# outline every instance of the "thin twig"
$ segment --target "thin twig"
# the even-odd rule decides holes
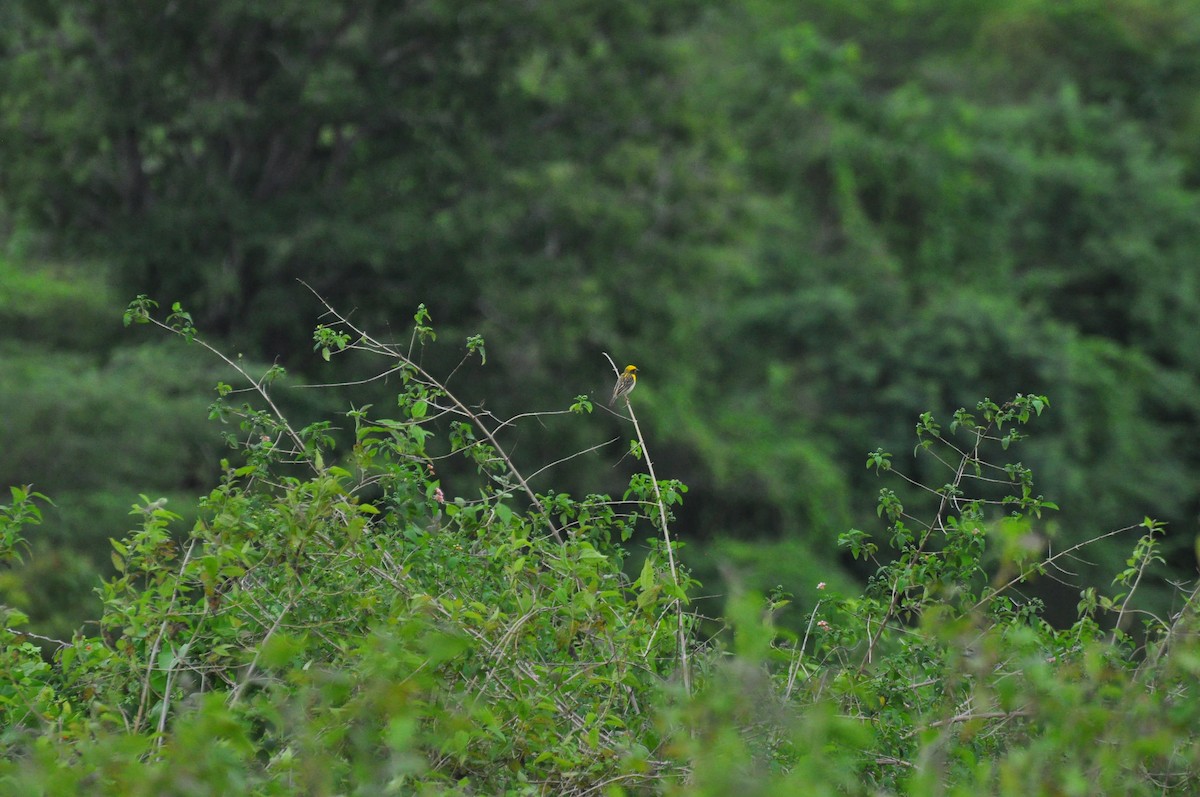
[[[809,640],[812,628],[815,622],[818,611],[821,605],[822,601],[818,600],[812,611],[808,622],[800,649],[794,653],[793,660],[789,668],[785,693],[785,699],[790,698],[793,690],[796,677],[798,671]]]
[[[1094,538],[1087,540],[1069,548],[1042,561],[1036,566],[1028,568],[998,588],[983,597],[972,607],[971,611],[977,610],[1003,592],[1036,572],[1039,567],[1044,567],[1051,564],[1056,560],[1084,547],[1095,543],[1107,538],[1139,528],[1142,524],[1136,524],[1109,532]]]
[[[169,614],[179,595],[179,589],[178,585],[184,582],[183,574],[190,560],[197,541],[193,539],[187,550],[179,568],[179,575],[175,580],[176,587],[173,591],[157,635],[151,647],[147,660],[145,679],[140,697],[138,710],[134,722],[134,728],[140,729],[142,720],[146,713],[151,685],[151,676],[155,666],[159,650],[166,633],[169,622]]]
[[[558,465],[580,456],[610,445],[621,439],[618,436],[611,439],[588,448],[576,452],[553,462],[547,464],[530,474],[528,478],[532,480],[545,471]]]
[[[328,313],[353,332],[380,352],[385,352],[398,359],[406,366],[414,370],[427,384],[435,386],[439,390],[453,403],[460,414],[469,419],[487,439],[499,456],[504,462],[508,471],[516,480],[526,494],[534,508],[545,517],[552,535],[558,543],[563,543],[563,538],[550,515],[513,462],[508,453],[499,443],[492,432],[479,415],[473,412],[447,388],[411,358],[412,345],[411,341],[408,355],[403,353],[394,347],[386,345],[376,340],[354,325],[329,304],[326,300],[306,283],[302,282],[325,307]]]
[[[229,707],[235,705],[239,700],[246,687],[251,683],[261,654],[267,643],[277,631],[284,618],[291,610],[295,604],[295,598],[289,600],[276,617],[273,624],[259,643],[258,648],[241,681],[231,694],[228,703]]]
[[[978,719],[1008,719],[1032,716],[1032,711],[1024,709],[1008,711],[964,712],[948,718],[931,722],[922,728],[914,729],[905,736],[912,736],[917,735],[928,729],[941,727]]]
[[[188,340],[201,346],[217,357],[240,374],[269,406],[274,416],[279,422],[296,447],[297,456],[305,451],[305,444],[297,432],[288,424],[284,413],[280,410],[271,397],[264,380],[257,380],[248,373],[243,367],[216,348],[197,336],[193,336]],[[165,330],[181,336],[185,333],[146,314],[145,318],[151,323]],[[316,471],[320,471],[316,464],[311,458],[303,457],[303,461]]]
[[[26,637],[54,644],[60,648],[72,647],[72,643],[27,631],[5,627],[4,631],[10,634],[22,637]]]
[[[665,505],[650,455],[627,392],[623,397],[638,438],[640,450],[645,461],[654,491],[660,518],[660,523],[672,578],[677,592],[681,589],[668,525]],[[680,597],[675,597],[677,627],[676,635],[685,692],[690,696],[692,692],[692,682],[684,621],[684,609]],[[604,353],[614,371],[619,374],[616,365],[608,354]]]

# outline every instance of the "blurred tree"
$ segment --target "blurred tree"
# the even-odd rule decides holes
[[[1030,448],[1046,489],[1071,510],[1062,529],[1073,541],[1154,514],[1171,519],[1181,572],[1192,570],[1191,542],[1200,495],[1191,476],[1200,468],[1200,333],[1192,321],[1200,312],[1200,281],[1193,263],[1200,248],[1200,201],[1183,138],[1200,93],[1191,75],[1200,68],[1197,3],[1043,3],[814,3],[799,11],[775,4],[746,2],[709,17],[691,41],[700,57],[687,60],[690,82],[711,104],[730,157],[743,163],[762,223],[750,238],[752,272],[714,333],[721,384],[753,385],[748,392],[792,397],[790,406],[745,403],[773,419],[781,441],[803,440],[846,475],[856,494],[871,490],[874,480],[853,470],[864,450],[903,447],[879,430],[902,430],[926,406],[947,413],[979,393],[1046,392],[1056,399],[1051,436]],[[830,491],[802,478],[795,489],[816,502]],[[1038,26],[1036,43],[1006,37],[1022,25]]]
[[[302,340],[312,314],[296,313],[300,277],[323,294],[378,319],[397,306],[424,301],[454,319],[513,312],[500,297],[480,296],[478,278],[504,266],[512,294],[534,283],[547,298],[591,290],[576,258],[592,259],[579,239],[592,236],[623,247],[644,215],[612,206],[659,169],[656,147],[663,136],[660,35],[687,12],[688,3],[568,3],[521,5],[444,1],[405,4],[295,0],[282,4],[233,2],[136,6],[59,0],[12,4],[4,12],[3,151],[15,168],[6,170],[0,188],[29,220],[52,227],[80,250],[115,259],[124,291],[187,298],[202,319],[227,332],[239,331],[275,355]],[[573,200],[561,209],[547,201],[566,192]],[[610,218],[591,218],[592,210],[608,207]],[[571,217],[588,214],[587,228]]]

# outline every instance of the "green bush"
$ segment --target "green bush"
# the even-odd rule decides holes
[[[1031,471],[1008,456],[1049,401],[1026,395],[957,412],[945,427],[927,413],[918,420],[918,450],[947,473],[928,485],[895,470],[888,452],[872,452],[867,467],[901,481],[879,493],[886,539],[850,529],[838,544],[874,571],[861,594],[827,583],[799,585],[802,620],[794,633],[778,621],[796,596],[739,592],[729,595],[718,635],[703,639],[689,596],[696,592],[669,531],[684,485],[657,478],[633,406],[620,408],[632,431],[631,449],[645,467],[621,498],[533,493],[495,436],[508,422],[468,407],[420,365],[419,349],[435,336],[422,307],[410,348],[382,344],[344,321],[317,330],[316,347],[326,359],[354,350],[385,356],[401,387],[395,411],[352,410],[353,445],[334,466],[329,420],[295,428],[276,407],[270,387],[283,373],[245,379],[255,400],[237,404],[231,385],[221,384],[219,414],[239,420],[246,445],[240,462],[221,462],[221,481],[200,503],[197,522],[179,540],[169,531],[181,518],[156,501],[139,506],[140,528],[112,544],[117,576],[104,583],[98,631],[55,642],[23,631],[23,613],[5,608],[0,686],[0,783],[10,793],[164,794],[889,794],[1154,794],[1195,791],[1199,772],[1194,684],[1200,659],[1193,591],[1170,618],[1144,614],[1136,597],[1160,561],[1158,524],[1148,518],[1111,595],[1083,589],[1074,623],[1053,628],[1021,587],[1035,577],[1070,579],[1081,545],[1054,551],[1045,514],[1058,508],[1035,492]],[[40,521],[45,496],[17,488],[0,514],[0,562],[19,566],[23,529]],[[126,320],[156,323],[204,346],[183,309],[155,321],[152,301],[138,299]],[[901,486],[934,496],[936,510],[923,518],[907,512]],[[477,478],[442,484],[443,464],[454,458],[471,462]],[[632,538],[645,533],[646,555],[635,576],[625,573]],[[585,423],[594,405],[582,395],[565,411]],[[483,341],[472,339],[466,356],[483,355]],[[56,648],[48,661],[35,642]]]
[[[100,353],[114,346],[121,331],[120,325],[113,316],[112,307],[119,301],[106,270],[93,265],[17,262],[0,256],[0,338],[10,344],[23,341],[40,348]]]

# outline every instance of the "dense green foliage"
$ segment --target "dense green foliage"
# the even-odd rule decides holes
[[[1074,622],[1059,631],[1041,620],[1041,603],[1023,594],[1026,581],[1061,574],[1078,547],[1046,555],[1043,515],[1058,508],[1036,493],[1031,471],[1010,458],[1049,401],[1034,395],[957,411],[944,427],[928,412],[919,420],[917,450],[946,470],[945,484],[926,488],[908,477],[879,493],[885,543],[858,529],[841,534],[840,546],[876,569],[864,592],[837,594],[825,583],[803,585],[813,600],[798,634],[777,625],[791,601],[737,590],[725,608],[726,632],[704,640],[688,600],[696,585],[676,563],[672,513],[687,489],[671,479],[657,481],[633,407],[626,407],[641,465],[624,497],[529,494],[527,511],[515,501],[528,482],[494,438],[501,421],[472,410],[421,365],[423,344],[435,336],[422,307],[411,347],[383,344],[343,319],[317,329],[317,348],[332,359],[354,350],[385,358],[401,389],[389,418],[362,407],[345,414],[355,439],[346,467],[327,465],[332,419],[297,429],[275,410],[272,395],[278,371],[219,387],[218,414],[239,420],[246,447],[200,504],[198,521],[179,539],[170,530],[182,519],[158,500],[136,506],[140,527],[111,545],[118,574],[103,585],[99,625],[62,642],[24,633],[24,615],[6,608],[0,640],[0,784],[11,793],[166,794],[850,794],[1153,794],[1194,791],[1200,781],[1196,591],[1170,616],[1142,615],[1132,600],[1160,563],[1159,524],[1147,519],[1114,594],[1085,591]],[[0,512],[0,555],[18,567],[24,531],[40,521],[46,496],[17,488]],[[198,341],[191,317],[178,306],[161,322],[140,298],[126,316]],[[450,495],[438,475],[442,466],[459,457],[473,464],[477,478]],[[653,539],[636,578],[625,575],[628,541],[641,526]],[[923,519],[901,504],[912,490],[933,494],[939,507]],[[893,457],[877,449],[867,466],[888,477]],[[578,424],[592,423],[591,404],[581,398],[569,415]],[[1142,644],[1125,632],[1140,615]]]
[[[105,3],[15,0],[0,5],[0,484],[29,485],[54,503],[15,500],[13,512],[44,511],[21,566],[0,569],[0,604],[31,618],[30,630],[63,641],[103,612],[102,634],[92,629],[41,665],[31,647],[8,665],[29,669],[9,705],[38,706],[8,743],[28,755],[9,773],[32,784],[66,748],[125,768],[110,780],[153,791],[154,778],[183,778],[189,746],[221,727],[246,740],[214,768],[246,785],[280,784],[277,752],[388,717],[416,729],[397,740],[391,766],[440,789],[490,790],[505,760],[553,789],[583,784],[721,792],[720,777],[784,788],[771,778],[933,790],[935,783],[1013,790],[1043,774],[1071,792],[1055,761],[1078,759],[1082,782],[1190,788],[1189,614],[1172,584],[1195,577],[1195,519],[1200,515],[1200,2],[1196,0]],[[883,446],[889,463],[932,490],[904,497],[905,517],[976,522],[935,490],[948,481],[940,459],[908,456],[913,418],[947,416],[981,396],[1051,395],[1054,406],[1020,456],[1067,512],[1008,527],[986,514],[987,545],[936,537],[922,565],[910,536],[892,529],[878,562],[837,543],[847,528],[872,528],[878,475],[860,467],[862,452]],[[404,446],[364,451],[362,438],[426,427],[408,415],[429,397],[407,396],[399,413],[345,407],[395,407],[400,375],[325,336],[330,363],[302,343],[321,306],[301,280],[382,341],[409,339],[406,318],[423,301],[444,340],[488,339],[486,368],[471,343],[420,349],[424,372],[447,375],[462,404],[484,420],[537,413],[538,424],[500,424],[487,447],[512,458],[497,464],[450,456],[425,473],[410,472]],[[611,386],[603,352],[642,369],[636,404],[660,470],[691,488],[670,521],[688,547],[644,550],[658,536],[644,506],[563,496],[650,497],[623,427],[612,415],[579,415]],[[505,705],[477,663],[487,650],[514,650],[551,670],[573,665],[541,644],[582,622],[580,646],[617,638],[604,667],[570,681],[578,712]],[[213,366],[181,354],[181,344],[121,330],[118,309],[132,295],[180,301],[229,361]],[[332,784],[383,782],[370,732],[312,755]],[[1089,540],[1089,566],[1056,561],[1009,607],[988,586],[1028,565],[1019,553],[1050,540],[1047,557]],[[295,376],[247,429],[213,383]],[[903,626],[879,624],[894,602],[878,590],[918,576],[930,585]],[[503,596],[489,626],[426,581],[440,573],[463,590]],[[332,562],[366,604],[347,620],[332,610],[336,590],[302,562]],[[1137,578],[1137,601],[1106,614],[1111,577],[1153,562],[1164,578]],[[402,704],[348,700],[378,694],[409,654],[438,664],[413,672]],[[661,556],[678,554],[694,617],[656,589]],[[426,568],[402,589],[380,576],[398,547]],[[543,539],[555,511],[589,525],[596,537]],[[501,731],[441,749],[450,727],[493,727],[475,709],[492,712]],[[549,676],[514,656],[511,688],[536,690]],[[273,529],[235,557],[220,529]],[[505,509],[470,516],[432,498],[437,491]],[[797,593],[762,629],[755,595]],[[213,577],[244,592],[244,603],[207,607]],[[1107,532],[1160,519],[1129,562],[1132,542]],[[466,564],[515,555],[514,568],[466,576]],[[982,635],[971,657],[949,640],[968,624]],[[90,594],[97,568],[118,573],[103,601]],[[145,523],[111,564],[108,538]],[[210,494],[222,457],[249,457]],[[728,623],[757,642],[722,653]],[[560,740],[536,765],[514,751]],[[371,604],[383,591],[433,608]],[[617,725],[582,739],[588,713]],[[443,443],[455,432],[444,415],[429,420]],[[888,654],[863,664],[872,633]],[[361,539],[339,531],[360,510]],[[1143,718],[1166,715],[1166,731],[1146,730]],[[85,766],[54,777],[106,778]],[[337,689],[304,673],[345,675]]]

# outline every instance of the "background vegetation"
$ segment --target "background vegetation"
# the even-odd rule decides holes
[[[128,507],[167,498],[179,536],[200,517],[229,446],[251,441],[232,419],[207,421],[214,383],[233,379],[226,365],[185,354],[179,343],[121,328],[120,309],[136,294],[182,303],[217,346],[254,375],[280,364],[293,376],[273,395],[295,427],[330,422],[329,465],[353,451],[354,423],[330,420],[350,406],[395,406],[399,376],[315,392],[299,385],[372,378],[379,366],[353,353],[330,364],[312,352],[310,330],[324,309],[300,279],[380,340],[408,341],[411,314],[424,302],[445,345],[421,350],[430,373],[450,374],[471,334],[488,340],[486,364],[472,358],[450,380],[463,402],[503,418],[531,411],[561,412],[498,431],[497,441],[540,494],[622,494],[638,469],[620,420],[602,413],[583,423],[566,411],[581,393],[603,398],[612,382],[602,351],[642,369],[635,403],[660,475],[690,487],[675,520],[703,614],[724,616],[731,593],[796,593],[778,625],[803,632],[817,599],[806,588],[822,581],[851,596],[879,569],[836,543],[849,528],[875,529],[878,476],[861,464],[879,446],[914,480],[937,487],[945,477],[935,459],[908,458],[913,425],[925,410],[941,418],[986,396],[1049,395],[1054,407],[1019,457],[1063,511],[1032,520],[1048,554],[1155,517],[1159,556],[1134,603],[1170,625],[1182,605],[1170,583],[1193,577],[1200,494],[1200,6],[1193,0],[873,2],[564,2],[551,4],[318,2],[117,5],[53,0],[0,6],[0,453],[0,480],[51,496],[25,565],[0,572],[1,601],[31,616],[39,633],[63,640],[103,610],[92,586],[112,568],[109,540],[142,522]],[[1024,588],[1059,630],[1078,624],[1080,595],[1126,569],[1131,546],[1117,535],[1088,546],[1087,563]],[[451,461],[438,470],[446,495],[471,495],[476,463]],[[940,497],[917,492],[904,504],[911,516],[935,517]],[[624,566],[636,578],[653,534],[641,529]]]

